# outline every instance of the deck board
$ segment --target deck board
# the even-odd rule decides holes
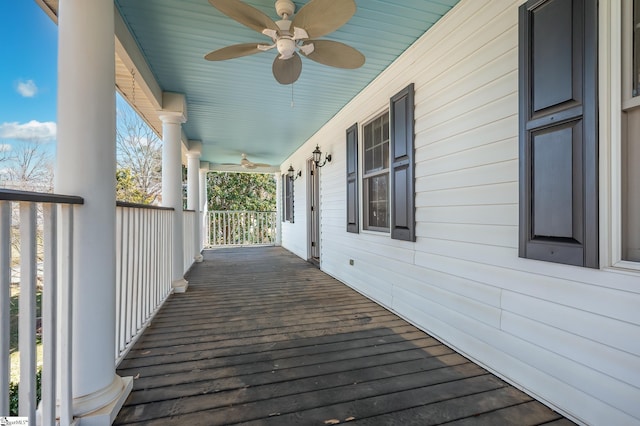
[[[263,247],[213,250],[205,251],[205,261],[194,266],[188,275],[189,288],[186,293],[172,295],[118,368],[118,375],[134,377],[134,388],[115,421],[115,425],[229,425],[233,424],[284,425],[328,424],[337,422],[367,425],[425,424],[542,424],[554,421],[571,424],[561,416],[488,372],[388,311],[281,248]]]

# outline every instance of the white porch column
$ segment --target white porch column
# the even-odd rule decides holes
[[[199,187],[200,191],[200,197],[199,197],[201,216],[201,229],[200,248],[203,250],[207,242],[209,230],[207,226],[208,224],[208,191],[207,174],[209,171],[209,162],[200,161],[200,166],[199,175],[200,183]]]
[[[131,390],[132,381],[130,377],[122,378],[115,374],[115,319],[116,251],[115,178],[116,164],[114,54],[105,54],[114,51],[114,11],[113,0],[60,0],[58,23],[58,102],[57,153],[55,177],[55,192],[84,197],[84,204],[76,210],[74,227],[72,371],[61,371],[65,375],[72,374],[73,414],[80,418],[82,425],[110,425]]]
[[[283,209],[286,207],[282,205],[283,192],[282,194],[283,187],[282,174],[281,176],[281,172],[275,173],[276,187],[276,216],[277,214],[276,223],[276,245],[281,247],[282,243],[282,225]]]
[[[200,203],[200,191],[199,187],[200,181],[199,177],[200,165],[200,160],[202,145],[201,141],[189,141],[189,150],[187,153],[187,209],[195,211],[194,230],[194,258],[195,262],[202,262],[203,258],[201,251],[201,236]]]
[[[181,147],[181,124],[186,122],[186,113],[185,100],[183,95],[172,93],[163,93],[163,110],[158,114],[163,124],[163,148],[162,171],[162,205],[174,208],[173,221],[173,244],[172,271],[172,287],[175,292],[181,293],[187,291],[188,283],[183,276],[183,201]]]

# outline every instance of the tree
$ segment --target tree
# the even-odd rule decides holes
[[[276,210],[276,182],[273,174],[231,173],[211,172],[207,174],[208,207],[209,211],[241,211],[236,213],[228,213],[211,215],[209,225],[209,242],[214,245],[219,244],[243,244],[247,241],[266,243],[271,243],[275,241],[275,228],[277,219],[274,214],[254,213],[258,212],[270,212]]]
[[[116,200],[140,204],[150,204],[153,200],[153,196],[144,192],[138,188],[131,172],[129,169],[118,169],[116,172]]]
[[[130,195],[134,197],[130,199],[117,198],[121,201],[138,202],[142,198],[144,203],[149,204],[156,202],[161,193],[161,177],[162,155],[161,141],[153,131],[125,101],[118,97],[116,137],[117,147],[117,162],[118,172],[122,172],[120,179],[126,178],[127,184],[132,186],[125,191],[118,192],[118,197]]]
[[[8,186],[23,190],[43,192],[53,192],[53,158],[40,142],[33,140],[28,140],[18,144],[14,149],[0,151],[0,163],[4,162],[6,166],[3,170],[3,174]]]
[[[3,170],[4,164],[4,163],[9,162],[8,161],[10,157],[11,145],[2,143],[0,143],[0,171]]]
[[[208,210],[237,210],[260,211],[276,211],[276,183],[273,174],[232,173],[211,172],[207,174],[208,192]]]

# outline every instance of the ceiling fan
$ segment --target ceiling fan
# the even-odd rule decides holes
[[[255,163],[248,160],[246,154],[242,153],[241,158],[240,165],[245,168],[248,169],[254,169],[260,167],[271,167],[271,165],[270,164],[262,163]]]
[[[246,154],[242,152],[240,163],[222,163],[221,166],[232,166],[236,168],[240,166],[245,169],[252,170],[258,168],[271,168],[272,165],[264,163],[254,163],[248,159]]]
[[[295,5],[292,0],[277,0],[275,4],[276,12],[282,19],[276,22],[261,11],[238,0],[209,0],[210,4],[229,17],[250,28],[271,38],[273,43],[245,43],[228,46],[208,53],[204,59],[211,61],[218,61],[242,57],[276,48],[279,54],[274,60],[272,70],[275,78],[281,85],[293,84],[299,78],[302,68],[302,61],[298,52],[316,62],[337,68],[354,69],[361,67],[365,61],[364,55],[354,48],[336,41],[316,39],[334,31],[342,26],[352,17],[356,10],[355,0],[311,0],[294,15]],[[293,22],[289,19],[293,15]]]

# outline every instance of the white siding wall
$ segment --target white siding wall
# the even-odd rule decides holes
[[[282,222],[282,228],[281,232],[282,238],[282,245],[290,251],[304,259],[308,259],[307,238],[307,206],[306,191],[307,187],[306,158],[313,150],[313,147],[309,152],[302,155],[295,161],[291,161],[296,173],[302,169],[302,176],[297,178],[294,182],[294,222]],[[281,173],[287,173],[286,169]],[[290,162],[288,160],[287,169]]]
[[[321,170],[321,269],[394,311],[496,373],[578,421],[590,424],[623,425],[640,423],[640,274],[628,271],[594,270],[518,258],[518,7],[522,0],[463,0],[457,6],[285,163],[301,169],[317,142],[334,160]],[[416,89],[416,192],[417,243],[391,240],[389,236],[365,232],[354,234],[346,233],[346,197],[345,130],[355,122],[362,123],[386,107],[390,97],[413,81]],[[295,182],[295,223],[283,225],[283,246],[306,259],[306,185],[303,178]]]

